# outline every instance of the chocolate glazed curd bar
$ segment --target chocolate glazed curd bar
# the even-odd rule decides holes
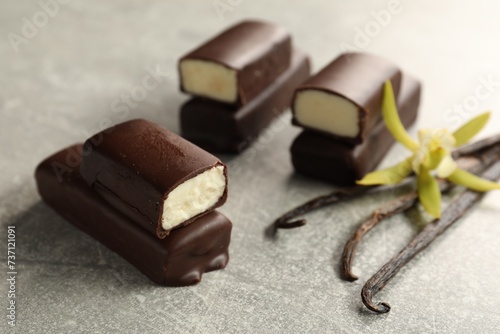
[[[181,90],[189,94],[207,98],[234,105],[245,105],[261,92],[289,67],[292,51],[290,35],[285,29],[274,24],[257,21],[245,21],[230,28],[183,57],[179,61],[179,69]]]
[[[173,230],[167,238],[160,239],[140,226],[106,202],[84,181],[79,172],[78,166],[81,162],[82,144],[66,148],[44,160],[37,168],[35,174],[38,190],[44,201],[69,222],[96,239],[121,256],[156,283],[168,286],[184,286],[198,283],[205,272],[224,268],[229,260],[228,249],[232,226],[231,221],[215,210],[198,218],[187,226]],[[61,169],[65,164],[69,155],[73,159],[71,167]],[[74,161],[76,155],[78,161]]]
[[[381,106],[384,81],[391,80],[396,97],[400,91],[401,72],[395,65],[381,57],[364,53],[346,53],[337,58],[318,73],[305,82],[296,89],[292,104],[293,124],[329,135],[336,139],[352,144],[359,144],[367,138],[372,128],[377,124],[381,117]]]
[[[294,90],[297,86],[309,77],[310,71],[309,58],[302,52],[295,49],[293,53],[290,67],[283,73],[260,94],[243,107],[236,107],[210,100],[199,98],[194,98],[188,101],[182,106],[180,114],[182,136],[203,148],[213,152],[236,153],[240,152],[248,146],[258,135],[264,129],[276,118],[284,112],[288,106]]]
[[[375,169],[394,142],[394,138],[387,129],[384,123],[381,119],[362,143],[354,146],[335,141],[331,137],[305,130],[295,139],[291,147],[292,162],[296,171],[311,176],[331,182],[338,185],[350,185],[361,178],[367,173]],[[398,111],[402,122],[405,127],[409,127],[416,119],[420,102],[421,88],[419,81],[405,74],[401,84],[401,89],[397,98]]]
[[[188,224],[198,217],[222,205],[227,199],[227,168],[219,159],[190,142],[152,122],[139,119],[125,122],[98,133],[86,141],[83,148],[84,152],[80,172],[85,182],[113,207],[130,218],[142,227],[161,238],[165,238],[171,229]]]

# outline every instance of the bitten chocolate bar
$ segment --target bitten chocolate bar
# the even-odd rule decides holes
[[[358,144],[367,138],[371,130],[380,120],[384,81],[391,80],[396,97],[399,92],[401,79],[401,72],[394,64],[377,56],[361,53],[348,53],[340,56],[297,88],[292,103],[293,123],[308,129],[319,131],[351,144]]]
[[[288,68],[292,52],[290,35],[285,29],[271,23],[255,21],[245,21],[230,28],[183,57],[179,60],[179,67],[181,90],[187,93],[235,105],[245,105],[262,91],[282,73]]]
[[[96,239],[121,256],[137,268],[153,281],[159,284],[169,286],[184,286],[198,283],[205,272],[224,268],[229,260],[228,249],[232,226],[231,222],[223,215],[214,211],[200,217],[185,227],[173,230],[167,238],[159,239],[105,202],[81,177],[78,168],[82,144],[62,150],[43,161],[37,168],[35,175],[39,192],[45,202],[72,224]],[[55,166],[65,165],[68,156],[72,156],[72,164],[62,173]],[[74,161],[76,155],[78,161]]]
[[[191,99],[182,106],[180,116],[182,133],[183,137],[205,149],[214,152],[237,153],[246,148],[257,136],[265,128],[288,107],[293,92],[296,87],[309,77],[310,71],[309,59],[304,53],[298,50],[294,50],[290,67],[275,80],[269,87],[247,104],[239,108],[209,100],[198,98]]]
[[[122,123],[98,133],[84,143],[84,154],[80,170],[83,179],[114,207],[160,238],[164,238],[173,228],[187,224],[206,212],[222,205],[227,198],[227,175],[226,166],[217,158],[195,145],[154,123],[139,119]]]
[[[381,120],[372,130],[363,143],[353,146],[338,142],[329,137],[306,130],[297,137],[291,146],[292,162],[298,172],[334,183],[338,185],[350,185],[361,178],[367,173],[375,169],[394,142],[394,138],[386,128],[385,123]],[[397,101],[400,118],[405,127],[409,127],[416,119],[420,100],[421,86],[417,80],[405,74],[401,85],[401,89]]]

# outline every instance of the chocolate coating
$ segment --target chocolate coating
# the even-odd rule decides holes
[[[294,102],[298,92],[309,89],[321,90],[327,93],[340,96],[354,103],[359,109],[359,134],[354,138],[339,136],[326,132],[324,134],[353,145],[361,143],[369,136],[372,128],[381,120],[381,107],[384,82],[391,79],[395,95],[398,96],[402,79],[402,75],[398,67],[385,59],[374,55],[363,53],[347,53],[340,56],[297,88],[294,95]],[[294,117],[291,123],[295,125],[308,128]],[[295,107],[292,101],[292,111],[295,117]],[[316,131],[320,130],[310,129]]]
[[[283,73],[266,89],[246,105],[240,108],[217,102],[199,98],[193,98],[182,106],[180,114],[182,136],[210,152],[238,153],[248,147],[261,131],[268,126],[271,122],[285,111],[288,106],[295,87],[308,78],[310,74],[310,65],[308,57],[302,52],[298,50],[294,50],[290,67]]]
[[[153,281],[159,284],[169,286],[184,286],[198,283],[205,272],[224,268],[229,261],[228,248],[232,225],[226,217],[215,210],[197,219],[187,226],[173,230],[167,238],[159,239],[105,202],[94,190],[87,185],[80,175],[78,168],[82,144],[72,146],[60,151],[43,161],[36,169],[35,176],[39,192],[45,202],[68,221],[118,254],[133,265]],[[73,165],[67,166],[67,156],[73,156]]]
[[[206,212],[220,206],[227,200],[227,182],[226,167],[219,159],[195,145],[154,123],[144,120],[138,119],[122,123],[98,133],[87,140],[84,145],[83,159],[80,169],[83,179],[116,209],[132,219],[144,228],[163,239],[169,231],[164,230],[161,224],[164,202],[170,192],[177,186],[187,180],[215,166],[224,166],[224,172],[226,176],[226,189],[223,195],[215,205]],[[202,213],[182,223],[186,225],[204,213]]]
[[[367,173],[375,169],[386,154],[395,141],[393,137],[386,127],[382,119],[371,132],[363,143],[355,146],[348,145],[337,141],[331,137],[305,130],[296,138],[291,147],[292,162],[296,171],[317,178],[331,182],[337,185],[351,185],[361,178]],[[421,85],[417,80],[405,74],[401,86],[401,90],[397,99],[398,109],[401,120],[406,128],[415,122],[418,113],[421,91]]]
[[[233,26],[184,56],[179,60],[190,59],[207,60],[237,71],[238,99],[234,105],[246,105],[289,67],[292,51],[290,34],[283,28],[271,23],[259,21],[244,21]],[[181,90],[185,92],[182,81]]]

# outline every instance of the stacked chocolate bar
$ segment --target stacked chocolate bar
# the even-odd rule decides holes
[[[156,283],[169,286],[182,286],[195,284],[200,281],[203,273],[225,267],[229,258],[228,253],[232,224],[225,216],[213,210],[225,203],[227,196],[227,179],[226,166],[217,158],[193,144],[154,123],[144,120],[133,120],[115,126],[96,134],[84,143],[71,146],[49,157],[37,167],[35,175],[39,192],[46,203],[71,223],[90,235],[127,260]]]
[[[384,83],[389,79],[392,83],[401,120],[405,127],[409,127],[416,120],[420,98],[421,86],[417,80],[401,72],[398,67],[386,60],[377,56],[361,53],[348,53],[340,56],[296,89],[292,102],[293,124],[305,129],[294,141],[291,147],[292,162],[296,171],[340,185],[349,185],[360,179],[367,173],[375,169],[395,141],[387,129],[381,115],[381,109]]]
[[[292,47],[290,34],[283,28],[270,23],[255,21],[245,21],[230,28],[183,57],[179,61],[179,70],[181,90],[195,96],[182,106],[180,115],[182,136],[209,151],[237,153],[246,148],[258,135],[266,127],[287,108],[294,90],[297,86],[309,77],[310,72],[309,59],[304,53]]]

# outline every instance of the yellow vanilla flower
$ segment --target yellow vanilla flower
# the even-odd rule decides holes
[[[453,133],[446,129],[423,129],[418,132],[418,142],[411,138],[400,121],[397,109],[391,82],[387,81],[384,87],[384,92],[382,110],[384,122],[395,139],[411,151],[412,155],[403,161],[389,168],[369,173],[361,180],[357,181],[358,184],[365,185],[396,184],[402,181],[413,172],[417,175],[418,192],[420,201],[427,212],[434,217],[438,218],[441,214],[441,195],[438,183],[434,176],[446,179],[451,182],[481,192],[500,188],[500,184],[480,178],[458,167],[451,154],[453,149],[468,142],[482,129],[489,119],[490,113],[486,112],[472,119]]]

